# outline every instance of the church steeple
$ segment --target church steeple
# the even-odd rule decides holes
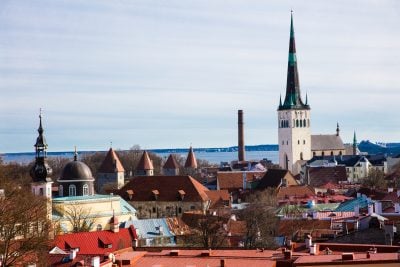
[[[292,10],[291,17],[290,36],[289,47],[288,66],[287,77],[286,94],[283,105],[279,106],[278,110],[293,109],[310,109],[308,103],[304,104],[301,98],[299,79],[297,64],[296,52],[294,32],[293,19],[293,12]]]
[[[47,162],[47,144],[43,132],[44,132],[42,124],[42,115],[41,110],[39,116],[39,121],[38,136],[36,140],[35,146],[35,163],[32,168],[30,172],[33,182],[52,182],[51,178],[46,176],[51,175],[52,171]]]
[[[357,155],[357,142],[356,133],[354,130],[353,141],[353,155]]]

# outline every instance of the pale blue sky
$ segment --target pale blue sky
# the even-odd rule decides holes
[[[107,149],[111,140],[114,147],[126,149],[137,143],[146,148],[188,147],[191,143],[196,147],[230,146],[237,143],[237,109],[244,109],[246,144],[271,144],[277,142],[277,107],[280,94],[285,92],[290,16],[290,10],[294,9],[294,18],[301,89],[304,96],[307,91],[312,111],[312,133],[334,133],[337,120],[340,124],[344,141],[349,143],[355,128],[360,139],[387,141],[399,141],[400,118],[397,114],[400,100],[400,1],[251,1],[247,0],[219,1],[84,0],[0,0],[0,152],[32,151],[37,129],[39,108],[43,107],[45,132],[51,151],[71,150],[75,144],[80,150]]]

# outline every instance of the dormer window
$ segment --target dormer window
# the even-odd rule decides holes
[[[159,191],[157,190],[152,190],[152,193],[155,200],[157,200],[159,195]]]
[[[129,200],[132,200],[132,198],[134,194],[133,190],[127,190],[126,192],[128,196]]]
[[[184,190],[178,190],[179,198],[182,202],[183,201],[186,193],[185,192]]]

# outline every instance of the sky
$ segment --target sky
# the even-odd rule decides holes
[[[297,54],[301,91],[304,99],[306,92],[311,108],[311,134],[333,134],[339,121],[343,141],[350,143],[355,129],[359,140],[398,142],[400,122],[399,110],[400,96],[400,1],[370,0],[317,1],[213,0],[142,0],[0,0],[0,152],[17,152],[32,151],[37,134],[39,109],[43,108],[43,124],[50,151],[72,150],[75,145],[80,150],[107,150],[111,141],[114,148],[127,149],[138,143],[144,149],[158,148],[217,147],[237,145],[237,109],[244,109],[246,144],[277,144],[277,109],[280,94],[285,94],[290,22],[290,10],[293,9]]]

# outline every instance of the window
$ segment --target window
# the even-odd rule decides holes
[[[332,157],[334,154],[334,152],[332,150],[330,154]]]
[[[299,120],[296,120],[296,127],[299,127]]]
[[[62,197],[63,197],[63,185],[59,185],[59,196]]]
[[[303,122],[303,126],[306,127],[307,127],[306,124],[306,120],[304,118]]]
[[[324,151],[322,151],[321,156],[324,157]]]
[[[303,139],[303,145],[307,144],[306,143],[305,139],[304,141]]]
[[[179,214],[182,213],[182,208],[180,207],[179,206],[178,211]]]
[[[288,141],[286,142],[287,144],[288,146]]]
[[[298,145],[300,145],[300,140],[298,140]]]
[[[83,195],[85,196],[89,195],[89,186],[86,184],[84,184],[83,187]]]
[[[339,155],[342,156],[342,151],[341,152],[340,150]]]
[[[300,156],[300,160],[303,160],[303,153],[301,151]]]
[[[195,206],[191,206],[190,209],[193,210],[195,209]]]
[[[76,196],[76,186],[74,185],[69,185],[69,196]]]
[[[314,150],[313,155],[314,158],[316,156],[316,152]]]
[[[153,208],[153,213],[157,212],[156,211],[156,208],[154,206]]]
[[[303,122],[304,121],[300,120],[300,127],[303,127]]]
[[[40,194],[39,192],[40,196],[44,196],[44,192],[43,188],[39,188],[39,189]]]

